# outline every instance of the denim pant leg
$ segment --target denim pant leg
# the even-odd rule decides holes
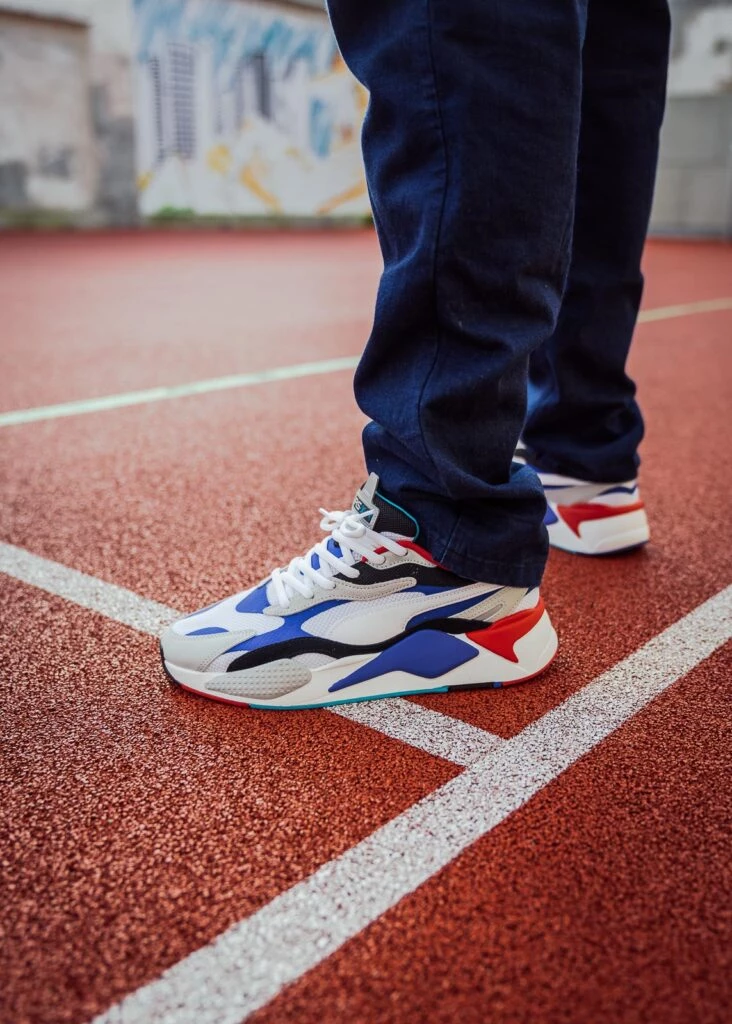
[[[535,455],[531,461],[545,470],[597,481],[619,481],[635,477],[638,464],[637,448],[643,435],[643,422],[635,396],[635,387],[625,368],[643,287],[640,263],[649,220],[658,152],[658,137],[664,109],[670,26],[667,0],[590,0],[583,62],[584,75],[573,252],[567,289],[556,329],[548,343],[532,355],[530,363],[529,414],[522,438]]]
[[[384,262],[371,336],[356,374],[356,400],[372,421],[363,433],[367,467],[380,475],[384,492],[419,519],[422,543],[443,565],[468,578],[529,586],[540,581],[547,552],[542,491],[532,470],[511,463],[525,414],[529,353],[553,334],[569,263],[579,129],[585,0],[363,0],[329,0],[330,17],[345,60],[371,94],[363,132],[363,150],[371,199]]]

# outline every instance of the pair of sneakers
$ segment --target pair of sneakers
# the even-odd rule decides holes
[[[419,528],[414,518],[379,492],[377,476],[372,473],[347,512],[321,512],[325,539],[257,586],[176,621],[160,638],[164,670],[178,685],[211,699],[258,709],[304,709],[390,697],[481,687],[500,687],[533,678],[549,665],[557,650],[557,637],[538,590],[466,580],[443,568],[417,543]],[[547,500],[546,524],[552,546],[587,555],[608,554],[639,546],[649,539],[648,523],[635,481],[600,485],[553,474],[540,473]]]

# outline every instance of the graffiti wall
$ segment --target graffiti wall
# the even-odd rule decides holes
[[[172,209],[207,215],[354,215],[369,211],[359,149],[360,126],[367,98],[344,66],[324,14],[241,0],[134,0],[134,58],[136,97],[138,183],[141,213],[149,215]]]

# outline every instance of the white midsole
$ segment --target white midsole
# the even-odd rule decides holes
[[[579,536],[564,522],[557,510],[557,505],[549,501],[549,506],[558,517],[558,521],[547,526],[550,544],[557,548],[576,553],[591,555],[618,552],[647,543],[650,538],[650,530],[645,509],[637,509],[624,514],[582,522],[579,526]]]
[[[285,695],[268,700],[252,696],[240,696],[216,690],[214,681],[227,679],[222,673],[198,672],[165,662],[166,669],[177,682],[209,697],[217,697],[235,703],[275,708],[324,706],[345,701],[371,699],[412,692],[440,691],[447,687],[471,686],[495,683],[500,684],[518,682],[537,674],[551,662],[557,649],[557,635],[545,610],[540,620],[513,646],[518,662],[513,662],[487,650],[462,635],[458,638],[479,652],[467,662],[433,679],[402,671],[392,671],[333,692],[330,687],[356,670],[378,657],[380,652],[343,658],[313,670],[309,682]]]

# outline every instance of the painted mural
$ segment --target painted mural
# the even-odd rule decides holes
[[[354,215],[369,210],[360,154],[359,133],[367,96],[346,69],[324,16],[246,0],[134,0],[138,183],[141,212],[148,216],[168,210],[188,210],[199,215]]]

